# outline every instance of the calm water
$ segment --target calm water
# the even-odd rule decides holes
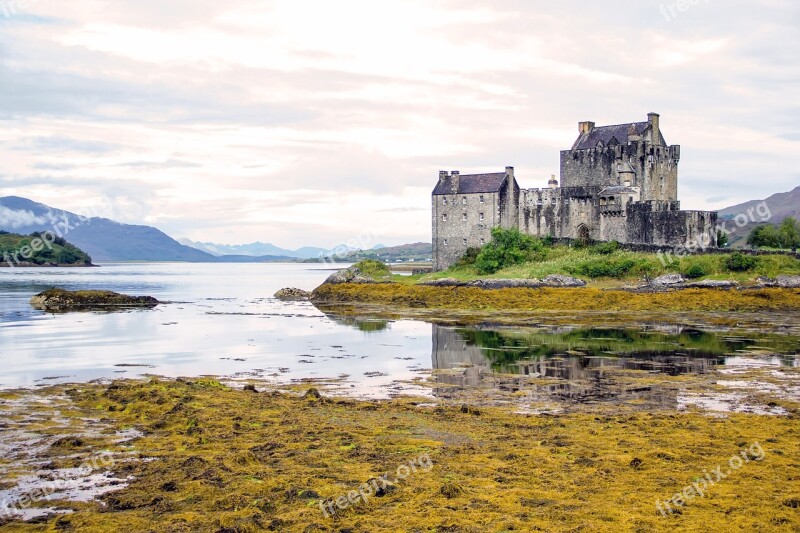
[[[235,378],[254,378],[283,383],[307,379],[339,378],[338,387],[360,396],[385,397],[411,389],[411,380],[431,377],[432,369],[458,369],[445,375],[435,372],[433,380],[449,387],[470,387],[488,374],[540,375],[571,380],[589,378],[604,367],[613,366],[667,373],[702,372],[715,365],[729,364],[753,347],[765,348],[779,355],[766,360],[766,364],[796,366],[800,339],[784,335],[713,333],[675,325],[659,325],[637,330],[606,328],[554,327],[526,328],[446,328],[419,321],[385,321],[366,317],[357,320],[325,315],[309,303],[284,303],[271,298],[277,289],[290,286],[312,290],[331,273],[322,265],[286,264],[113,264],[91,269],[0,269],[0,388],[10,388],[153,374],[173,377],[211,375]],[[168,303],[151,310],[49,314],[32,309],[28,302],[31,296],[54,285],[68,289],[105,289],[131,294],[151,295]]]

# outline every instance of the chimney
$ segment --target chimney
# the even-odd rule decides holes
[[[583,122],[579,122],[579,133],[582,134],[587,134],[591,132],[594,128],[595,127],[595,123],[590,121],[587,121]]]
[[[554,189],[558,188],[558,180],[557,180],[555,175],[553,174],[548,182],[548,184],[549,188]]]
[[[460,191],[460,171],[456,170],[452,170],[451,173],[453,188],[453,194],[458,194]]]
[[[656,113],[648,113],[648,120],[653,130],[653,137],[655,142],[658,142],[660,139],[660,115]]]
[[[439,180],[441,181],[446,178],[448,177],[448,175],[447,171],[439,171]]]
[[[507,166],[505,170],[507,176],[514,177],[514,167],[512,166]]]

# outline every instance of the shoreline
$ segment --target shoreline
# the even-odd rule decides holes
[[[32,449],[30,441],[4,446],[2,489],[26,474],[54,476],[103,452],[107,460],[94,468],[122,482],[96,502],[34,499],[29,508],[64,508],[75,512],[24,523],[0,515],[0,523],[17,531],[124,529],[131,530],[331,531],[395,530],[400,523],[408,531],[477,531],[573,529],[604,530],[613,521],[620,530],[672,531],[717,522],[748,530],[771,523],[774,531],[791,531],[800,526],[792,465],[800,461],[797,439],[797,411],[784,417],[734,413],[719,418],[695,411],[634,412],[613,407],[593,412],[546,415],[517,414],[503,407],[481,407],[409,398],[375,401],[328,397],[304,386],[256,391],[229,388],[212,379],[201,378],[55,386],[29,393],[2,391],[0,397],[11,430],[23,430],[41,439]],[[703,486],[703,493],[678,506],[672,497],[721,464],[726,477]],[[393,480],[371,494],[355,495],[380,479]],[[30,461],[17,461],[9,478],[9,461],[31,449]],[[50,473],[35,473],[43,459],[49,462]],[[46,423],[56,411],[63,414],[53,423]],[[743,457],[741,466],[732,464],[733,456]]]
[[[594,311],[615,312],[622,311],[645,312],[747,312],[770,311],[800,311],[800,289],[766,288],[719,289],[691,288],[653,292],[638,292],[621,289],[575,288],[513,288],[487,289],[475,287],[444,287],[387,283],[326,283],[313,290],[311,298],[313,304],[333,310],[338,306],[355,312],[360,307],[386,307],[396,311],[447,310],[484,312],[495,311],[535,312],[540,311]]]

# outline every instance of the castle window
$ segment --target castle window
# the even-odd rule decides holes
[[[467,245],[467,240],[465,237],[463,240],[463,244],[466,245]]]
[[[447,198],[443,198],[443,205],[446,206],[447,204]]]
[[[485,201],[484,196],[480,196],[479,198],[479,202],[482,203],[486,202]]]
[[[484,221],[484,213],[480,213],[479,218],[480,221]]]
[[[447,214],[443,214],[442,216],[442,220],[443,222],[447,222]]]
[[[467,215],[468,214],[464,213],[462,215],[462,221],[466,222],[467,220]]]
[[[445,238],[443,242],[444,246],[447,246],[448,244],[448,240],[446,239]]]
[[[480,240],[480,244],[483,245],[485,244],[485,241],[482,237]]]
[[[465,197],[462,198],[462,203],[463,205],[467,205],[467,198]]]

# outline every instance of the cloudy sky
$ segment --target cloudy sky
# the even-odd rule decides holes
[[[370,234],[368,244],[397,244],[430,239],[430,194],[440,169],[479,172],[515,166],[521,187],[541,187],[558,170],[559,150],[570,148],[582,119],[608,124],[645,120],[648,111],[659,111],[667,142],[682,145],[680,196],[685,209],[719,208],[794,188],[800,184],[800,4],[795,0],[635,0],[534,2],[530,0],[336,0],[221,1],[199,0],[0,0],[0,195],[19,195],[63,209],[156,226],[173,236],[233,244],[262,240],[286,247],[329,246]]]

